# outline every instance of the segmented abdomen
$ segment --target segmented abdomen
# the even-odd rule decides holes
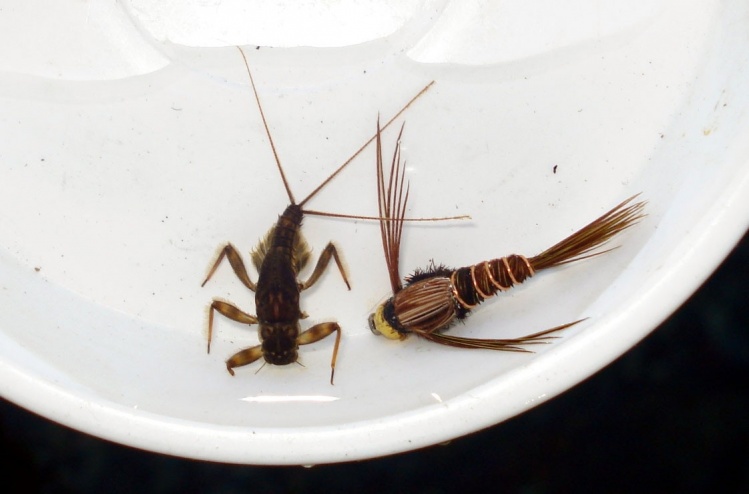
[[[274,234],[272,238],[270,248],[280,248],[288,251],[290,256],[294,244],[294,240],[298,233],[301,226],[303,215],[301,208],[297,205],[292,204],[287,207],[276,223]]]
[[[466,310],[470,310],[486,299],[494,295],[498,292],[507,290],[531,277],[535,272],[529,260],[525,256],[512,254],[508,256],[483,262],[472,266],[457,269],[451,274],[450,279],[455,291],[454,294],[458,303]]]

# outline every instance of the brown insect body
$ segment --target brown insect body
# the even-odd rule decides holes
[[[441,344],[465,348],[480,348],[511,351],[528,351],[523,345],[545,342],[552,338],[550,334],[566,328],[581,321],[576,321],[519,338],[507,339],[480,339],[459,337],[441,333],[457,321],[466,318],[472,309],[488,298],[507,290],[531,277],[538,271],[599,255],[607,251],[592,252],[612,237],[641,220],[644,201],[631,204],[633,196],[578,231],[536,256],[529,258],[515,254],[456,269],[433,263],[424,270],[417,270],[401,284],[398,265],[400,244],[408,194],[403,192],[404,176],[401,167],[398,143],[394,154],[387,189],[382,163],[381,142],[378,138],[378,191],[380,215],[385,219],[380,222],[383,245],[394,296],[378,307],[368,320],[372,331],[392,339],[402,339],[411,333]]]
[[[300,309],[300,291],[297,281],[298,270],[293,260],[293,250],[294,240],[301,226],[302,214],[301,208],[295,205],[289,205],[274,228],[271,245],[258,269],[259,274],[255,298],[257,316],[259,323],[259,332],[263,356],[267,362],[276,365],[285,365],[297,361],[297,339],[301,332],[299,320],[303,315]]]
[[[298,346],[316,342],[336,332],[336,339],[331,362],[331,385],[333,380],[338,349],[341,336],[341,328],[335,321],[317,324],[302,332],[298,319],[308,317],[300,308],[300,293],[315,283],[333,258],[349,290],[350,285],[335,246],[330,242],[321,254],[310,278],[304,282],[298,281],[297,276],[311,258],[310,250],[300,231],[304,213],[343,217],[348,215],[322,213],[303,209],[304,205],[374,140],[375,135],[361,147],[302,201],[296,203],[287,181],[275,148],[244,52],[239,48],[246,66],[255,98],[277,166],[291,203],[251,254],[252,261],[259,273],[257,284],[251,281],[238,250],[230,243],[223,247],[202,285],[206,284],[225,257],[240,281],[249,289],[255,292],[256,316],[248,314],[229,302],[214,299],[209,308],[208,331],[208,353],[211,345],[214,312],[218,312],[229,319],[250,325],[258,324],[260,344],[237,352],[226,361],[227,370],[234,376],[233,368],[250,364],[262,357],[268,364],[285,365],[298,361]],[[433,84],[431,82],[406,104],[385,126],[390,124]],[[359,216],[347,216],[354,218],[366,218]]]

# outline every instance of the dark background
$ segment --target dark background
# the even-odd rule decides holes
[[[332,492],[382,492],[391,491],[425,493],[488,490],[504,492],[536,493],[580,491],[597,488],[610,492],[644,491],[695,492],[749,492],[749,301],[745,279],[749,260],[749,235],[739,245],[713,276],[680,310],[640,344],[599,373],[555,399],[499,425],[445,445],[386,458],[339,465],[323,465],[308,469],[297,467],[259,467],[216,464],[167,457],[114,444],[54,424],[0,399],[0,481],[7,490],[27,492]]]

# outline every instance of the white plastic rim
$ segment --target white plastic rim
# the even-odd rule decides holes
[[[632,347],[677,308],[721,262],[749,225],[749,72],[748,6],[727,2],[634,2],[615,11],[605,2],[452,2],[448,1],[308,3],[294,11],[271,2],[226,2],[207,8],[205,2],[93,1],[71,6],[40,0],[14,3],[0,13],[0,38],[19,49],[0,55],[0,132],[5,143],[0,151],[0,391],[5,398],[54,421],[123,444],[177,456],[245,464],[317,464],[382,456],[435,444],[496,424],[569,389]],[[345,329],[333,387],[328,383],[332,337],[300,349],[300,366],[248,366],[229,377],[222,363],[231,353],[257,343],[256,331],[217,317],[211,354],[205,352],[206,306],[217,296],[253,313],[253,297],[224,265],[203,289],[201,282],[219,247],[229,240],[246,255],[288,203],[235,44],[245,47],[280,157],[297,200],[308,193],[374,133],[377,114],[387,119],[432,79],[437,83],[395,123],[407,122],[402,147],[411,186],[410,216],[471,214],[471,222],[407,227],[402,248],[402,275],[433,260],[457,267],[513,253],[535,255],[637,191],[648,201],[646,219],[616,239],[619,248],[600,257],[544,273],[479,308],[455,333],[476,337],[514,337],[588,316],[532,355],[450,349],[413,338],[398,343],[371,335],[366,317],[390,290],[376,223],[306,217],[303,232],[317,254],[332,239],[344,255],[354,289],[348,293],[334,268],[302,296],[303,326],[334,319]],[[369,215],[375,212],[374,149],[370,147],[308,205],[311,209]],[[385,131],[385,154],[392,152],[396,131]]]

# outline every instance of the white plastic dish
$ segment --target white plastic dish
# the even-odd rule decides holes
[[[316,464],[385,455],[435,444],[500,422],[564,391],[625,352],[681,304],[729,252],[749,223],[748,6],[729,2],[644,2],[612,11],[608,3],[500,2],[315,2],[315,8],[291,10],[262,2],[173,2],[130,1],[71,4],[15,2],[0,14],[0,37],[8,49],[0,57],[0,165],[3,171],[0,186],[0,388],[4,397],[53,420],[103,438],[162,453],[216,461],[259,464]],[[544,273],[477,310],[467,323],[452,330],[468,337],[513,337],[584,317],[590,318],[532,355],[449,349],[413,338],[400,343],[372,336],[365,321],[370,311],[389,291],[377,224],[308,217],[303,232],[317,253],[331,239],[341,248],[354,288],[349,293],[333,269],[302,297],[302,308],[311,315],[302,325],[334,319],[345,329],[333,387],[328,382],[332,338],[301,348],[301,366],[248,366],[230,378],[222,361],[238,349],[256,344],[256,331],[218,317],[212,353],[205,353],[206,306],[220,296],[253,313],[253,297],[225,265],[204,289],[199,286],[219,246],[231,240],[246,255],[288,203],[237,50],[229,45],[246,45],[267,117],[294,193],[302,198],[374,132],[376,115],[389,116],[430,80],[438,81],[403,117],[413,216],[471,213],[471,223],[406,227],[402,258],[404,272],[434,260],[457,266],[512,253],[536,254],[637,191],[648,201],[647,219],[615,240],[622,247],[604,256]],[[308,205],[317,210],[374,214],[374,149],[370,148]],[[385,133],[386,154],[393,150],[395,130]]]

